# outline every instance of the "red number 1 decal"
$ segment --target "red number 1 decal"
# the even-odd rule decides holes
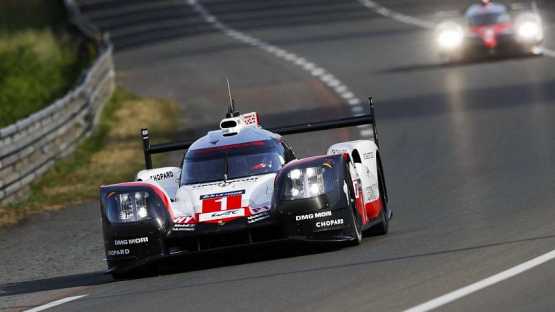
[[[237,209],[241,208],[242,197],[241,193],[237,195],[233,195],[225,197],[212,198],[208,199],[204,199],[202,203],[202,212],[205,213],[220,211],[228,210]]]

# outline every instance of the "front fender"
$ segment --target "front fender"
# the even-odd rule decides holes
[[[349,200],[349,189],[353,183],[347,183],[348,173],[348,155],[326,155],[293,162],[282,169],[277,177],[272,207],[272,212],[281,221],[284,231],[288,236],[308,240],[346,240],[351,239],[349,230],[352,226],[352,206]],[[289,199],[284,195],[288,184],[288,175],[293,169],[324,168],[324,174],[325,192],[317,196],[298,199]]]
[[[100,187],[100,206],[107,263],[110,270],[118,270],[129,265],[151,257],[164,254],[163,239],[167,234],[173,221],[171,213],[169,196],[160,187],[153,183],[134,182]],[[117,197],[122,194],[133,194],[139,192],[148,193],[147,216],[139,221],[129,222],[122,222],[119,218],[120,210]]]

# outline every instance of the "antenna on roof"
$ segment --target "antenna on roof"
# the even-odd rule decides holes
[[[228,78],[226,78],[228,94],[229,98],[229,104],[228,111],[226,115],[226,118],[230,118],[239,116],[241,114],[235,110],[235,102],[232,96],[230,82]]]

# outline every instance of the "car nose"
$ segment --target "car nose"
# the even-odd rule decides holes
[[[497,40],[495,30],[491,28],[486,28],[488,29],[485,29],[482,35],[482,39],[484,43],[487,48],[495,48],[497,45]]]

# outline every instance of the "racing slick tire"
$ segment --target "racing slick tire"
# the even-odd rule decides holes
[[[384,195],[380,199],[382,203],[382,208],[380,213],[378,217],[380,222],[369,229],[368,234],[377,236],[382,235],[386,235],[389,230],[389,221],[392,216],[392,214],[387,207],[388,203],[384,199]],[[384,183],[383,174],[381,169],[379,166],[378,171],[379,188],[380,194],[385,194],[385,190],[383,186],[385,182]]]
[[[347,244],[351,246],[356,246],[360,244],[362,241],[363,236],[362,229],[362,221],[355,208],[354,208],[352,209],[351,210],[351,215],[353,227],[353,239]]]
[[[369,234],[377,236],[385,235],[388,233],[389,227],[389,222],[387,214],[385,212],[386,210],[384,205],[384,208],[382,209],[378,218],[380,219],[380,223],[377,224],[370,229]]]
[[[353,239],[348,242],[348,246],[355,246],[359,245],[362,241],[363,237],[362,228],[362,218],[359,214],[356,209],[354,191],[352,182],[348,183],[346,182],[348,186],[348,196],[347,201],[350,208],[350,214],[351,220],[353,225],[352,232]],[[344,180],[351,180],[350,175]]]

